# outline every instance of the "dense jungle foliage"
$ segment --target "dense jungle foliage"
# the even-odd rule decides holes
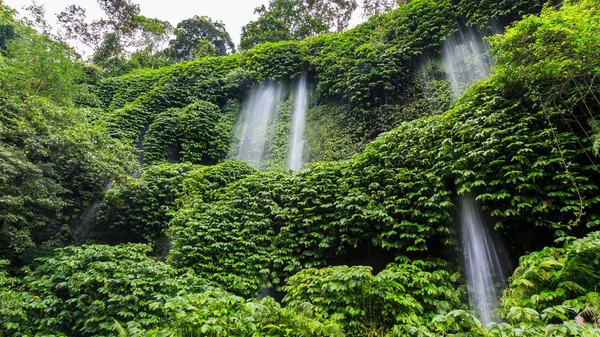
[[[174,41],[186,61],[154,69],[117,70],[90,65],[46,30],[38,31],[0,1],[0,336],[586,336],[598,336],[600,328],[592,322],[579,324],[573,319],[586,308],[600,313],[600,112],[600,0],[537,1],[412,0],[347,31],[306,36],[299,32],[280,32],[275,42],[263,42],[262,24],[276,22],[276,1],[248,26],[249,41],[241,52],[226,55],[232,44],[222,24],[197,16],[178,26]],[[460,195],[474,195],[516,266],[493,314],[496,322],[484,326],[468,303],[468,286],[463,275],[457,207]],[[236,122],[253,86],[269,82],[281,84],[283,98],[277,108],[279,120],[267,130],[273,136],[262,171],[235,159]],[[496,64],[492,73],[455,100],[440,60],[444,41],[468,26],[490,35],[498,25],[506,26],[505,32],[486,38]],[[299,171],[286,170],[294,95],[292,89],[303,75],[310,84],[306,131],[305,167]],[[195,21],[217,32],[222,50],[213,53],[205,41],[192,48],[184,41],[197,39]],[[124,41],[126,26],[118,26],[102,41],[120,32]],[[125,6],[135,14],[140,6]]]

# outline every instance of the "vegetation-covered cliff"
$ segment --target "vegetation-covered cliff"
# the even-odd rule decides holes
[[[414,0],[347,31],[255,45],[230,55],[206,56],[156,69],[138,69],[122,76],[104,77],[97,68],[78,60],[63,44],[17,20],[9,7],[1,6],[0,47],[0,259],[0,335],[13,336],[464,336],[595,336],[600,331],[591,323],[582,326],[573,320],[584,308],[600,308],[597,287],[600,281],[600,240],[596,228],[600,223],[600,127],[600,3],[596,0],[552,2],[521,0],[499,2]],[[505,243],[512,275],[492,315],[496,321],[485,325],[467,299],[473,296],[466,281],[458,202],[464,195],[475,196],[487,222]],[[495,64],[489,77],[476,82],[457,99],[444,64],[445,42],[468,33],[485,34]],[[278,118],[265,129],[269,135],[260,169],[238,160],[241,116],[261,84],[279,88],[280,99],[274,107]],[[305,132],[304,168],[298,171],[286,169],[297,86],[303,76],[309,84]],[[468,77],[469,68],[457,69],[458,76]],[[493,35],[499,26],[506,26],[504,33]]]

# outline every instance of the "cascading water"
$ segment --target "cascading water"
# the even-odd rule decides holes
[[[281,101],[282,89],[280,85],[269,83],[260,86],[251,90],[249,100],[244,106],[240,115],[236,129],[239,130],[240,136],[237,149],[237,159],[244,161],[255,168],[259,169],[264,158],[265,152],[265,145],[267,142],[269,125],[275,122],[277,115],[277,107]]]
[[[292,123],[292,133],[290,145],[290,151],[288,167],[292,170],[297,171],[303,166],[303,152],[306,141],[304,139],[304,132],[306,120],[307,102],[307,85],[305,76],[302,76],[297,86],[294,98],[294,107]]]
[[[481,79],[488,77],[491,73],[491,69],[494,64],[493,60],[490,55],[488,46],[482,39],[481,35],[475,31],[470,29],[460,29],[457,33],[449,37],[444,43],[442,50],[442,57],[443,67],[452,88],[453,95],[457,98],[471,85]]]
[[[463,195],[460,200],[460,208],[462,243],[463,249],[464,267],[469,291],[470,305],[477,313],[479,320],[485,325],[492,323],[491,311],[496,308],[500,290],[506,287],[502,263],[504,251],[500,242],[494,239],[493,231],[487,227],[480,212],[480,208],[473,195]]]
[[[85,243],[89,235],[94,218],[102,201],[101,199],[94,197],[90,202],[88,206],[83,213],[79,216],[78,226],[75,232],[74,245],[80,245]],[[106,185],[102,192],[103,193],[107,192],[111,187],[113,183],[111,179]]]

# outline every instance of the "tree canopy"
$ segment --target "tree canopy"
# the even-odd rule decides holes
[[[171,52],[174,58],[180,61],[187,60],[200,56],[215,55],[226,55],[235,51],[235,46],[225,28],[225,25],[219,21],[214,21],[205,16],[195,16],[191,18],[181,21],[176,27],[174,31],[175,39],[171,40],[169,44]]]
[[[347,26],[352,14],[357,7],[357,0],[271,0],[268,7],[262,6],[255,9],[255,14],[261,15],[258,19],[249,23],[242,28],[240,49],[248,49],[255,45],[265,42],[274,42],[292,39],[299,40],[317,34],[330,31],[343,31]]]

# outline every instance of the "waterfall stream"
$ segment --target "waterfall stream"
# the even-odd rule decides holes
[[[444,70],[451,85],[453,94],[456,98],[463,94],[468,87],[481,79],[488,77],[491,73],[491,69],[494,64],[493,60],[490,55],[488,45],[482,39],[482,35],[472,29],[460,29],[457,33],[449,37],[444,43],[442,50],[442,61]]]
[[[277,107],[281,101],[282,95],[282,87],[271,83],[267,83],[251,90],[248,102],[243,106],[236,130],[240,131],[240,136],[237,149],[237,159],[244,161],[255,168],[259,170],[265,155],[265,145],[269,137],[268,132],[269,125],[275,122],[277,115]]]
[[[297,171],[303,166],[303,152],[305,143],[304,134],[306,120],[307,102],[307,85],[305,76],[302,76],[298,82],[294,98],[294,106],[292,124],[292,132],[290,144],[290,150],[288,167],[292,170]]]
[[[473,195],[463,195],[460,200],[460,212],[462,241],[464,264],[464,271],[466,275],[471,308],[475,310],[480,321],[485,325],[492,322],[491,312],[497,305],[497,301],[500,295],[499,290],[506,287],[502,260],[505,253],[500,242],[494,239],[493,230],[487,227],[480,212],[480,208]]]
[[[102,200],[97,197],[93,197],[90,202],[87,208],[83,211],[79,217],[78,221],[78,225],[75,231],[74,238],[74,244],[79,245],[84,244],[88,238],[94,219]],[[103,193],[107,192],[113,184],[112,180],[105,185],[105,187],[102,192]]]

